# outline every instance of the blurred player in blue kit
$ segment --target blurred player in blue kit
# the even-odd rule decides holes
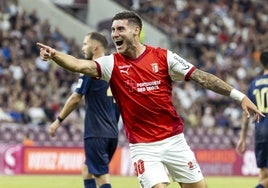
[[[109,164],[116,149],[118,141],[118,129],[117,125],[119,117],[119,114],[117,106],[114,102],[108,83],[102,80],[97,80],[85,75],[81,74],[78,81],[75,91],[68,99],[59,114],[58,118],[50,125],[49,130],[50,135],[54,136],[57,129],[61,124],[61,123],[72,111],[76,109],[83,96],[85,96],[85,103],[86,113],[84,123],[84,146],[86,159],[82,171],[84,182],[84,188],[110,188]],[[106,38],[101,33],[93,32],[86,35],[83,42],[82,52],[83,52],[85,58],[89,60],[93,60],[104,55],[108,43]]]
[[[259,177],[259,185],[256,186],[256,188],[268,188],[268,50],[264,50],[260,56],[260,60],[264,68],[263,74],[255,78],[250,84],[248,90],[248,96],[258,108],[266,117],[261,117],[259,121],[255,123],[255,152],[257,167],[260,168]],[[249,119],[245,114],[243,117],[243,122],[241,131],[240,138],[237,144],[237,152],[242,155],[246,150],[246,137],[249,123]]]

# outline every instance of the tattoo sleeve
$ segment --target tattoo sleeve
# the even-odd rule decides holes
[[[196,82],[205,88],[213,91],[219,94],[225,95],[226,96],[230,96],[230,92],[234,88],[219,78],[209,73],[196,69],[191,75],[190,79]]]

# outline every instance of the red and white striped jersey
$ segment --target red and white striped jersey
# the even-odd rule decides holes
[[[96,60],[100,77],[109,82],[114,98],[119,105],[125,129],[126,135],[130,143],[145,143],[157,141],[173,136],[182,132],[183,130],[184,124],[182,120],[176,112],[172,102],[172,81],[188,80],[195,67],[178,55],[168,50],[146,46],[145,52],[139,57],[135,59],[131,59],[121,54],[117,53],[107,56],[102,57]]]

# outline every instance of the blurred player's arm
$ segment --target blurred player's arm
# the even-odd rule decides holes
[[[85,74],[92,77],[97,77],[98,75],[97,66],[95,62],[93,61],[88,60],[78,59],[72,56],[58,51],[50,47],[40,43],[37,43],[38,48],[39,46],[40,51],[40,55],[41,59],[45,61],[52,60],[60,66],[64,68],[73,72],[77,72]]]
[[[264,116],[261,111],[259,111],[257,107],[246,95],[235,89],[227,83],[222,80],[214,75],[211,74],[198,69],[195,69],[193,73],[191,74],[190,79],[193,80],[205,88],[213,91],[217,93],[222,95],[229,96],[232,98],[241,102],[241,106],[247,117],[250,117],[250,113],[254,113],[254,121],[259,121],[260,117],[261,116],[265,117]]]
[[[82,95],[78,93],[74,92],[67,100],[59,114],[57,118],[49,127],[48,131],[50,135],[50,136],[54,137],[56,134],[56,130],[61,126],[61,122],[64,121],[64,120],[70,113],[76,109],[80,102],[83,96],[84,95]]]
[[[243,154],[246,150],[246,142],[247,132],[249,123],[249,119],[244,113],[243,115],[243,119],[240,135],[240,137],[236,146],[236,150],[238,154]]]

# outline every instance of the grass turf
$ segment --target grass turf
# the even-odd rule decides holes
[[[81,176],[77,175],[19,175],[13,176],[0,176],[0,188],[83,188],[83,184]],[[234,177],[205,177],[208,187],[209,188],[251,188],[255,186],[258,181],[258,177]],[[139,188],[138,181],[136,177],[121,176],[112,176],[111,178],[112,188]],[[172,182],[167,188],[179,188],[177,183]]]

